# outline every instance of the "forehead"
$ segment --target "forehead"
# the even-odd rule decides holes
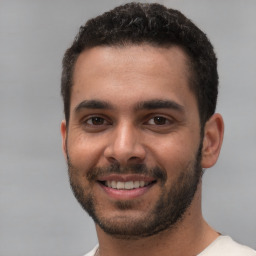
[[[174,46],[163,48],[146,45],[131,45],[133,46],[113,47],[95,47],[84,51],[78,58],[75,66],[73,78],[73,85],[71,93],[71,106],[85,99],[101,99],[105,101],[119,101],[118,104],[128,102],[143,100],[150,100],[152,97],[157,98],[164,98],[167,94],[177,101],[181,100],[182,97],[192,93],[189,88],[189,71],[188,58],[184,51],[179,46]]]
[[[98,72],[100,70],[102,75],[106,74],[104,71],[108,73],[108,71],[118,72],[123,69],[129,69],[129,71],[133,70],[136,72],[146,72],[150,71],[159,75],[165,75],[173,70],[173,71],[177,73],[177,69],[181,69],[183,76],[189,74],[188,56],[180,46],[161,47],[153,46],[146,44],[142,44],[140,45],[116,46],[104,46],[94,47],[86,50],[80,54],[75,65],[74,78],[76,77],[77,73],[83,72],[87,72],[93,75],[93,72]]]

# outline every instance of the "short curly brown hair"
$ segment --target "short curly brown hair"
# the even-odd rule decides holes
[[[70,112],[70,101],[72,82],[72,77],[75,64],[78,57],[85,49],[91,48],[97,46],[123,46],[132,44],[137,45],[145,43],[158,47],[166,47],[174,45],[178,45],[187,53],[189,61],[191,73],[189,85],[196,96],[202,128],[205,123],[215,111],[218,92],[218,83],[217,60],[213,47],[205,34],[193,23],[180,12],[176,10],[167,8],[159,4],[137,3],[128,3],[87,21],[85,25],[81,27],[71,47],[66,52],[63,59],[63,65],[61,85],[61,93],[63,98],[65,118],[68,124]]]

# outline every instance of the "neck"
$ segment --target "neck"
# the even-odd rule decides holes
[[[170,251],[173,256],[187,256],[189,251],[191,255],[197,255],[218,237],[218,233],[211,228],[203,219],[201,211],[201,190],[198,189],[191,205],[187,210],[183,218],[175,227],[168,229],[150,237],[133,240],[122,239],[116,238],[105,233],[100,227],[96,226],[99,243],[99,250],[100,256],[120,256],[118,255],[127,256],[132,255],[137,256],[170,255]]]

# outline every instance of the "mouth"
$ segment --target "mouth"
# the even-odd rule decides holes
[[[100,186],[103,190],[110,198],[120,200],[128,200],[137,198],[143,195],[153,187],[157,182],[157,180],[152,178],[147,177],[135,176],[131,176],[129,175],[127,176],[112,175],[101,179],[97,181]]]
[[[157,181],[146,181],[142,180],[130,181],[121,181],[113,180],[109,180],[107,181],[99,181],[102,185],[106,186],[106,187],[118,190],[131,190],[146,187],[156,182]]]

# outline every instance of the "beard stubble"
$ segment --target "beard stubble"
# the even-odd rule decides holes
[[[105,168],[93,168],[88,171],[85,178],[91,183],[96,182],[98,176],[114,173],[120,174],[125,173],[142,174],[156,179],[160,181],[161,193],[158,200],[150,212],[145,213],[141,218],[130,218],[125,215],[122,218],[122,213],[134,209],[135,205],[133,201],[116,201],[115,206],[120,212],[120,216],[108,218],[104,216],[104,209],[98,210],[100,208],[96,199],[90,190],[87,191],[81,184],[74,179],[74,174],[83,171],[75,168],[68,156],[68,169],[71,188],[76,198],[82,207],[93,219],[96,224],[106,233],[120,239],[137,239],[154,235],[162,231],[169,229],[174,229],[182,219],[186,211],[191,204],[196,192],[202,176],[201,159],[201,143],[197,153],[195,159],[191,161],[181,170],[179,175],[169,189],[165,186],[167,179],[167,174],[166,170],[155,167],[151,169],[146,167],[144,164],[130,165],[126,167],[121,167],[117,164],[113,164]]]

